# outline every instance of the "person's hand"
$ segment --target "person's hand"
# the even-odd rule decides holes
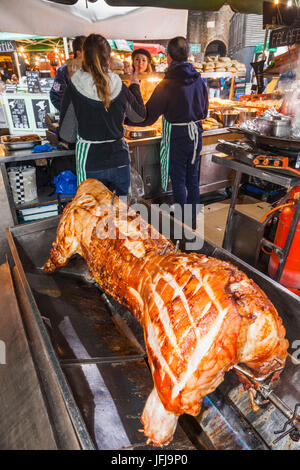
[[[124,73],[128,74],[132,74],[133,73],[133,69],[131,65],[128,61],[124,61]]]
[[[139,83],[137,71],[136,71],[132,73],[130,79],[130,84],[138,84],[139,86]]]

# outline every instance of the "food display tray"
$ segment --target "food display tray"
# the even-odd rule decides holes
[[[41,138],[37,140],[31,141],[10,142],[7,141],[7,137],[13,137],[11,136],[6,135],[1,137],[1,143],[9,150],[21,150],[30,149],[36,146],[36,145],[40,145],[42,140]]]

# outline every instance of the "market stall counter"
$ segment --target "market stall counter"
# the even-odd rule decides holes
[[[53,210],[59,213],[59,204],[68,201],[69,197],[60,197],[48,187],[44,187],[38,190],[36,197],[31,197],[27,200],[21,198],[20,194],[13,194],[9,173],[12,167],[18,168],[23,167],[35,161],[38,166],[38,161],[67,157],[75,157],[75,151],[62,148],[50,152],[32,153],[30,149],[22,150],[9,150],[3,143],[0,147],[0,166],[4,188],[6,193],[5,200],[0,209],[1,213],[7,213],[7,206],[9,208],[14,225],[29,219],[33,220],[31,208],[44,208],[45,212],[50,211],[48,215],[54,215]],[[134,139],[127,138],[131,159],[131,164],[143,178],[145,192],[145,198],[153,200],[157,198],[167,199],[172,193],[171,183],[166,191],[162,191],[160,176],[160,147],[161,135]],[[238,136],[233,129],[220,128],[204,131],[202,135],[202,147],[199,184],[200,184],[200,193],[203,194],[229,187],[230,183],[230,170],[221,167],[213,162],[211,157],[220,138],[230,141],[235,140]],[[15,198],[20,196],[19,200]]]
[[[155,199],[159,197],[167,196],[172,194],[171,183],[166,192],[162,191],[160,176],[160,146],[161,136],[158,135],[154,137],[148,137],[137,139],[127,139],[131,157],[131,163],[141,176],[142,176],[145,188],[145,198]],[[231,185],[229,177],[230,170],[221,167],[212,161],[212,155],[220,138],[231,141],[241,137],[233,129],[225,128],[219,128],[204,131],[202,135],[202,147],[199,182],[200,188],[200,194],[204,194],[226,188]]]

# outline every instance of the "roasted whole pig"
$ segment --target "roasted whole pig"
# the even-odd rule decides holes
[[[223,380],[225,372],[238,363],[246,364],[257,375],[262,376],[278,369],[278,364],[284,365],[287,354],[288,342],[285,338],[285,330],[274,306],[258,286],[236,267],[229,263],[195,253],[175,252],[175,246],[140,218],[138,214],[117,198],[98,180],[89,179],[80,184],[74,199],[65,208],[59,223],[56,240],[52,246],[49,260],[44,265],[45,272],[51,273],[57,268],[65,266],[72,255],[78,253],[85,259],[94,278],[102,289],[130,310],[143,327],[146,347],[154,384],[154,388],[147,401],[141,418],[148,441],[160,446],[171,442],[179,415],[187,413],[195,416],[199,413],[203,397],[214,390]],[[238,375],[246,387],[250,385],[245,377]],[[278,378],[279,372],[273,375]]]

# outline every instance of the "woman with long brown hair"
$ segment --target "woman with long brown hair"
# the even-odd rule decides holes
[[[100,180],[111,190],[116,190],[117,195],[127,195],[130,183],[129,158],[128,146],[124,139],[123,121],[124,123],[125,113],[132,122],[141,122],[145,117],[145,109],[139,87],[138,81],[133,75],[131,84],[128,89],[118,75],[109,70],[110,56],[111,49],[109,43],[102,35],[92,34],[86,38],[83,47],[83,57],[82,68],[73,75],[64,95],[61,111],[60,122],[60,137],[68,142],[76,142],[76,158],[77,184],[88,178],[95,178]]]

